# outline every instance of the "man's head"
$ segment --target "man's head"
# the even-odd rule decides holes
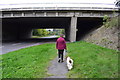
[[[63,37],[64,35],[65,34],[60,34],[60,37]]]

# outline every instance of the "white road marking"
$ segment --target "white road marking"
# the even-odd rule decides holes
[[[11,44],[14,45],[18,45],[22,43],[14,43],[16,44]]]
[[[0,46],[0,48],[3,48],[5,46]]]

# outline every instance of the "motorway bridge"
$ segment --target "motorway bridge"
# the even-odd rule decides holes
[[[73,42],[77,40],[80,40],[82,36],[83,36],[88,33],[88,32],[101,26],[103,22],[103,18],[106,14],[107,15],[110,17],[118,16],[118,9],[116,8],[110,8],[92,7],[34,7],[29,7],[27,8],[7,8],[1,9],[2,13],[2,16],[0,17],[2,20],[2,40],[16,40],[27,39],[31,38],[32,29],[55,28],[61,29],[65,29],[66,40]],[[115,12],[117,13],[114,13]]]

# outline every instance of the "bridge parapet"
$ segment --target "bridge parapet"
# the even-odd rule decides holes
[[[110,17],[117,16],[118,14],[119,13],[115,13],[114,16],[112,11],[110,12],[111,11],[106,12],[108,11],[35,11],[31,10],[33,11],[8,11],[2,12],[2,18],[6,18],[21,17],[70,17],[74,16],[81,17],[104,17],[104,15],[108,15]]]
[[[96,7],[34,7],[36,8],[32,7],[33,8],[29,7],[27,8],[5,8],[1,9],[2,13],[2,18],[6,18],[19,17],[70,17],[74,16],[81,17],[103,17],[104,15],[108,15],[110,17],[117,16],[118,14],[118,10],[119,12],[118,8],[112,8]],[[115,13],[117,14],[113,15],[113,11],[117,12]]]
[[[88,10],[92,10],[95,11],[93,10],[100,11],[114,11],[112,10],[117,11],[120,9],[117,7],[113,8],[99,7],[26,7],[24,8],[6,8],[0,9],[0,11],[20,11],[33,10],[86,10],[84,11]]]

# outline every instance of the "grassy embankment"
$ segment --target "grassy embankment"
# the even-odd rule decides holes
[[[101,47],[97,45],[89,43],[87,43],[83,41],[80,42],[72,43],[69,44],[69,54],[67,55],[71,56],[71,57],[74,61],[74,66],[73,70],[70,71],[67,75],[68,77],[73,78],[75,77],[80,78],[111,78],[118,77],[118,51],[113,50]]]
[[[75,43],[70,43],[69,46],[69,53],[68,55],[72,57],[73,60],[74,58],[74,66],[73,70],[70,71],[67,75],[68,77],[73,78],[75,77],[80,78],[111,78],[118,77],[118,52],[114,50],[101,47],[94,44],[83,42],[77,42]],[[109,18],[106,14],[106,16],[104,16],[104,20],[106,20],[106,22],[102,22],[105,24],[103,26],[107,28],[118,27],[118,17]],[[112,33],[108,35],[114,34]],[[112,46],[116,46],[118,45],[114,45]],[[106,32],[101,33],[103,34]],[[103,37],[105,37],[104,35]]]
[[[67,44],[68,48],[69,55],[74,61],[74,68],[66,75],[71,78],[75,77],[80,78],[102,78],[117,77],[118,69],[118,55],[117,51],[105,48],[89,43],[83,42],[85,41],[79,41],[81,42],[69,43]],[[55,48],[55,44],[45,44],[37,46],[36,46],[23,49],[16,51],[15,51],[2,55],[3,61],[3,78],[37,78],[44,77],[48,76],[47,71],[47,67],[49,64],[49,62],[57,56]]]

